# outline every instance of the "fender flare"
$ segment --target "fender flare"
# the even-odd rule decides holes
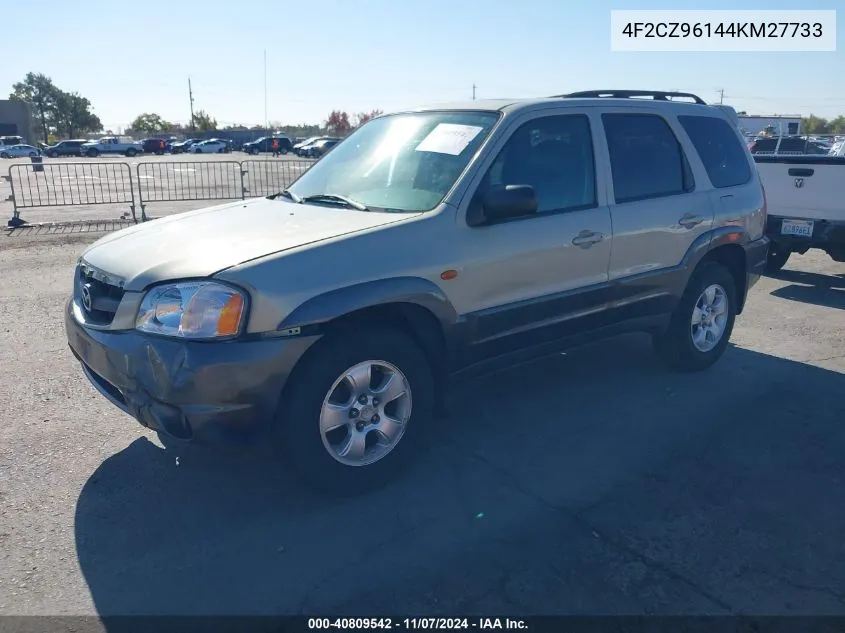
[[[431,281],[417,277],[395,277],[366,282],[341,288],[318,295],[307,300],[296,308],[277,326],[277,330],[318,326],[335,319],[359,310],[392,303],[410,303],[426,309],[436,317],[445,333],[458,322],[457,312],[443,291]]]

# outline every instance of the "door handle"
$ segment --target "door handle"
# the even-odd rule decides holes
[[[685,228],[691,229],[704,221],[702,217],[687,213],[679,219],[679,225]]]
[[[583,230],[572,240],[572,244],[585,249],[588,248],[604,239],[603,234],[587,230]]]

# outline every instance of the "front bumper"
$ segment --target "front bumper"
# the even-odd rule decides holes
[[[208,342],[176,340],[129,331],[102,331],[83,326],[75,317],[73,298],[66,303],[64,319],[69,346],[93,386],[114,405],[132,416],[144,426],[176,439],[215,443],[239,442],[252,439],[270,426],[275,417],[280,396],[294,366],[304,353],[319,337],[277,338]]]

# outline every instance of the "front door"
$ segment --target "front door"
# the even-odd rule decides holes
[[[586,114],[566,114],[567,110],[556,110],[554,114],[534,114],[521,118],[511,126],[512,132],[500,145],[495,158],[483,173],[467,207],[479,204],[487,188],[505,185],[531,185],[539,200],[538,212],[532,216],[475,227],[461,226],[464,267],[459,277],[461,286],[459,311],[465,311],[474,343],[470,354],[472,362],[491,356],[521,349],[576,333],[589,326],[590,317],[603,310],[607,298],[608,264],[611,252],[612,226],[602,187],[597,184],[594,146],[590,117]]]

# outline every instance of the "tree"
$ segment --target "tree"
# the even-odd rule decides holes
[[[56,103],[61,91],[55,85],[50,78],[43,74],[28,72],[23,81],[14,84],[10,96],[11,100],[25,101],[31,103],[37,120],[39,121],[44,142],[48,140],[51,126],[55,124]]]
[[[382,115],[383,111],[378,109],[374,109],[368,113],[363,112],[357,114],[355,118],[356,122],[356,127],[360,127],[372,119]]]
[[[137,132],[143,132],[152,134],[169,131],[173,126],[159,115],[154,113],[142,113],[136,117],[130,125],[130,129]]]
[[[352,127],[347,112],[335,110],[330,113],[325,125],[329,133],[340,136],[344,136],[349,133]]]
[[[194,126],[201,131],[217,130],[217,122],[207,113],[203,110],[199,110],[194,114],[193,121]]]
[[[60,91],[56,101],[54,116],[54,122],[57,133],[68,138],[74,138],[92,132],[99,132],[102,128],[102,124],[99,118],[91,112],[91,105],[89,100],[76,93],[68,93]]]

